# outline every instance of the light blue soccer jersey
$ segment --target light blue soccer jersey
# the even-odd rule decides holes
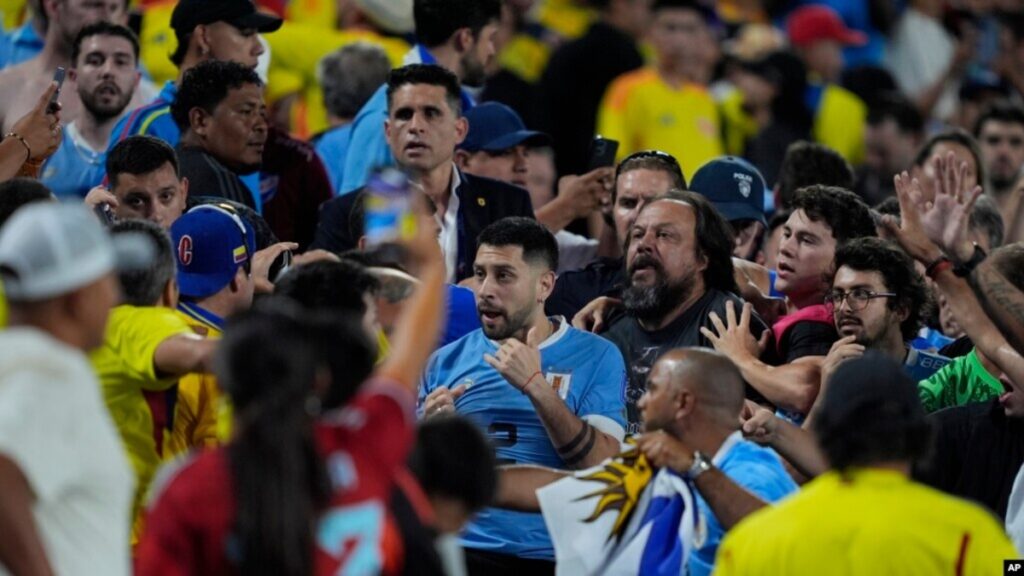
[[[565,467],[528,398],[509,383],[483,360],[484,354],[495,354],[499,347],[478,329],[435,352],[423,377],[419,401],[420,411],[427,395],[438,387],[468,384],[468,389],[455,403],[456,411],[474,421],[491,439],[500,463],[534,464],[556,468]],[[618,349],[605,339],[573,328],[560,318],[560,327],[540,347],[542,368],[550,385],[555,386],[571,412],[604,431],[622,436],[625,424],[625,364]],[[553,548],[541,514],[525,513],[489,508],[481,512],[463,533],[462,544],[467,547],[528,558],[554,559]]]
[[[100,184],[104,178],[106,150],[96,151],[89,147],[79,133],[76,124],[72,122],[66,126],[63,132],[61,146],[43,164],[40,170],[39,180],[51,190],[60,200],[83,200],[91,188]]]

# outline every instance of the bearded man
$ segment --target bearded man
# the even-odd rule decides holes
[[[663,353],[675,348],[699,346],[711,348],[711,343],[701,332],[702,327],[713,328],[712,311],[720,318],[727,318],[727,302],[733,302],[733,314],[742,309],[743,301],[738,297],[732,262],[733,241],[728,224],[709,201],[696,193],[672,191],[646,204],[637,217],[628,233],[625,265],[627,285],[622,295],[626,313],[603,335],[618,347],[626,363],[628,376],[626,395],[628,433],[640,432],[641,421],[637,403],[644,394],[648,375],[655,362]],[[751,315],[750,332],[758,339],[767,327],[756,315]]]
[[[132,31],[123,26],[101,21],[83,28],[75,41],[72,54],[73,68],[67,72],[83,106],[82,113],[64,128],[62,144],[42,167],[39,179],[59,197],[84,198],[92,187],[100,184],[104,177],[106,152],[112,131],[131,101],[141,77],[137,64],[139,52],[138,40]]]

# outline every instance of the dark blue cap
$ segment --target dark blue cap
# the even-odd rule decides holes
[[[741,158],[730,156],[724,156],[712,160],[702,166],[693,176],[690,183],[690,190],[699,193],[712,202],[725,219],[729,221],[748,220],[755,220],[767,225],[763,210],[765,205],[766,184],[762,175],[752,164]]]
[[[237,273],[238,269],[251,259],[256,247],[255,232],[243,219],[227,206],[220,204],[208,204],[197,206],[181,216],[173,224],[170,231],[176,254],[177,277],[180,293],[184,296],[195,298],[205,298],[218,292],[230,283]]]
[[[464,114],[469,124],[469,131],[464,141],[459,145],[458,149],[473,152],[481,151],[496,152],[512,148],[521,144],[527,144],[535,146],[546,146],[552,143],[550,136],[544,133],[528,130],[519,115],[506,105],[495,102],[488,102],[475,106]]]

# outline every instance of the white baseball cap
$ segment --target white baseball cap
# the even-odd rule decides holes
[[[52,203],[34,203],[18,210],[0,230],[0,276],[7,299],[14,301],[37,301],[66,294],[94,282],[114,270],[139,269],[149,266],[155,257],[155,248],[150,240],[141,234],[125,234],[112,238],[91,211],[83,205]]]

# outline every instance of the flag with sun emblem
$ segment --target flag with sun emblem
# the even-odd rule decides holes
[[[555,550],[558,576],[575,575],[678,575],[683,573],[690,552],[700,546],[705,531],[690,483],[667,469],[655,471],[635,447],[629,447],[626,451],[596,467],[583,471],[538,490],[537,495]]]

